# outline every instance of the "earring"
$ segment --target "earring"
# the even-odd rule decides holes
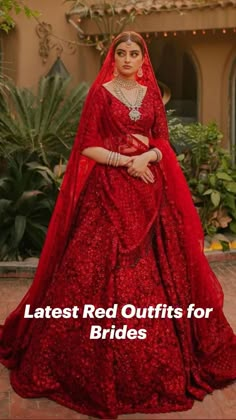
[[[116,67],[115,66],[113,73],[114,77],[116,77],[120,74],[119,73]]]
[[[139,78],[143,77],[143,72],[142,67],[140,67],[137,73],[137,75]]]

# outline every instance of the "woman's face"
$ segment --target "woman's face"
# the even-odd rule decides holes
[[[134,42],[122,42],[116,47],[115,54],[115,66],[119,74],[123,77],[131,79],[135,79],[136,74],[139,69],[142,65],[143,61],[142,51],[138,44]]]

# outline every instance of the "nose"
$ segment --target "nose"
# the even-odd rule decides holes
[[[128,63],[130,62],[130,56],[128,52],[125,56],[125,62]]]

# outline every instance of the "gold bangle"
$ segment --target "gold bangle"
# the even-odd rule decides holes
[[[119,166],[120,157],[121,157],[120,153],[112,151],[109,151],[109,152],[106,159],[106,164],[109,166],[115,166],[115,167]]]
[[[106,164],[109,165],[110,156],[111,152],[109,151],[106,158]]]
[[[152,148],[151,151],[154,151],[156,153],[157,157],[157,162],[161,161],[163,156],[161,151],[157,148]]]
[[[110,151],[107,157],[107,165],[110,166],[111,164],[112,159],[113,155],[113,153],[114,152]]]

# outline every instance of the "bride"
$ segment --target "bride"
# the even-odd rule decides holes
[[[138,33],[124,32],[115,38],[104,63],[88,95],[63,183],[54,211],[34,281],[28,292],[0,329],[0,361],[11,370],[11,383],[16,392],[23,397],[46,397],[82,413],[103,418],[114,418],[123,413],[157,413],[191,409],[195,399],[201,400],[216,388],[224,387],[236,378],[236,338],[222,311],[223,301],[222,290],[203,253],[203,235],[200,222],[184,177],[169,142],[165,112],[144,40]]]

